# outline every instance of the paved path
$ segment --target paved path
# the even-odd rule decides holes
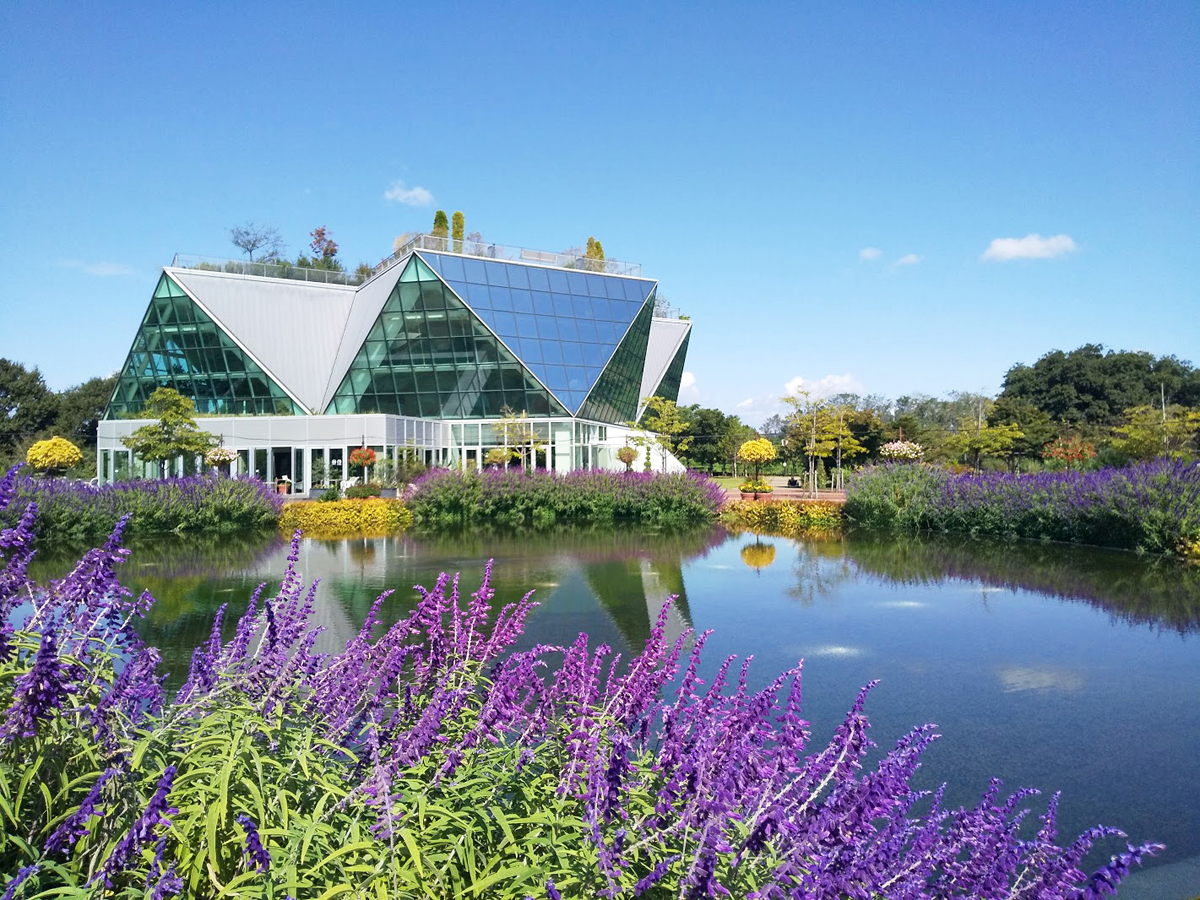
[[[783,476],[767,476],[764,480],[774,488],[769,495],[760,495],[760,502],[764,499],[779,499],[796,500],[809,502],[820,501],[831,502],[840,504],[845,502],[846,496],[845,491],[818,490],[816,498],[807,489],[786,487],[787,478]],[[725,490],[729,501],[741,500],[741,493],[735,488]]]

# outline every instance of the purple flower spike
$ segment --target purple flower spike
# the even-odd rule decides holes
[[[546,886],[547,900],[562,900],[561,895],[555,886],[552,879],[547,879]]]
[[[0,740],[11,742],[17,737],[29,738],[36,735],[39,721],[50,717],[54,711],[60,709],[67,695],[75,691],[74,681],[82,677],[83,673],[78,665],[63,663],[58,654],[56,637],[53,629],[48,626],[43,633],[36,660],[30,670],[16,680],[15,699],[5,715],[5,724],[0,730]]]
[[[37,864],[32,864],[19,870],[15,878],[9,882],[3,895],[0,895],[0,900],[13,900],[17,895],[17,891],[23,883],[38,871],[39,867]]]
[[[170,825],[169,817],[177,813],[177,809],[168,805],[168,798],[176,771],[175,765],[169,765],[164,771],[154,793],[145,810],[126,834],[116,846],[89,884],[94,884],[96,880],[103,879],[107,888],[112,886],[111,879],[112,875],[122,872],[130,862],[134,861],[139,851],[150,844],[158,827]]]
[[[269,853],[262,844],[257,825],[247,816],[243,814],[237,816],[237,821],[245,831],[246,837],[246,845],[244,854],[259,872],[265,872],[270,868],[271,858]]]

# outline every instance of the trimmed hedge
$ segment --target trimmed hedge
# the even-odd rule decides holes
[[[308,536],[327,536],[347,534],[385,534],[405,529],[412,524],[413,515],[401,500],[373,498],[349,499],[327,502],[296,501],[285,504],[279,520],[279,528],[287,533],[300,529]]]

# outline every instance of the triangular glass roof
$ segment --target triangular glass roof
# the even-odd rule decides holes
[[[655,287],[655,281],[533,266],[520,263],[422,251],[418,255],[493,332],[498,335],[534,375],[558,397],[573,415],[577,413]]]
[[[381,413],[432,418],[483,418],[500,416],[505,408],[538,416],[568,416],[559,399],[538,381],[455,293],[416,255],[407,264],[328,405],[327,414]]]
[[[159,387],[170,387],[193,400],[198,415],[302,415],[305,411],[186,294],[168,275],[162,274],[126,360],[104,417],[111,419],[137,415],[152,392]]]

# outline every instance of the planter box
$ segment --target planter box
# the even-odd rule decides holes
[[[398,488],[394,487],[383,487],[380,492],[380,497],[387,499],[394,499],[398,497]]]

